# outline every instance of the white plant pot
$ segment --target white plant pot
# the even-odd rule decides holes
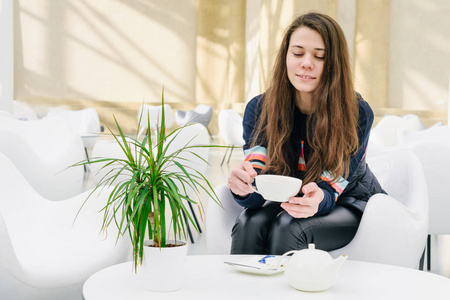
[[[187,254],[187,243],[183,241],[176,241],[177,247],[167,247],[163,248],[155,247],[148,247],[148,245],[154,245],[153,240],[144,241],[143,263],[138,270],[138,276],[142,287],[147,290],[153,291],[166,292],[178,290],[182,288],[184,276],[184,261]],[[175,244],[175,240],[169,240],[165,243]]]

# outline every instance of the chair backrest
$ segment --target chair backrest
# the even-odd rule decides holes
[[[85,135],[100,134],[100,124],[99,117],[97,111],[93,108],[87,108],[79,110],[69,110],[57,107],[53,108],[50,108],[47,114],[47,117],[59,117],[65,120],[68,124],[71,129],[76,133],[81,136]]]
[[[399,135],[401,135],[405,132],[412,132],[422,130],[426,128],[423,125],[423,124],[417,116],[409,114],[411,115],[401,116],[387,115],[382,118],[371,131],[370,140],[371,143],[375,143],[382,146],[391,146],[395,145],[399,143]]]
[[[431,127],[424,130],[411,132],[412,131],[406,132],[405,130],[401,136],[401,141],[400,145],[402,145],[421,140],[447,139],[450,139],[450,129],[448,126],[440,125],[435,125]]]
[[[198,115],[193,119],[193,122],[197,122],[202,124],[207,127],[209,124],[212,118],[213,112],[213,106],[211,105],[200,104],[196,106],[194,110]]]
[[[150,129],[155,129],[156,127],[161,125],[162,113],[162,105],[156,106],[146,104],[142,104],[139,109],[137,117],[138,122],[140,120],[140,124],[141,128],[147,128],[149,117],[150,119]],[[164,104],[165,120],[165,124],[166,128],[173,128],[174,118],[172,109],[169,104]]]
[[[93,147],[91,155],[91,161],[104,158],[109,158],[126,159],[126,156],[119,144],[116,140],[113,139],[109,140],[101,140],[96,143]],[[98,162],[90,165],[91,172],[90,173],[92,184],[97,185],[102,179],[106,179],[113,174],[109,172],[119,171],[117,170],[123,166],[117,163],[106,166],[108,162]],[[129,178],[128,174],[125,170],[114,182],[115,185]],[[131,147],[131,139],[129,144]]]
[[[198,104],[194,110],[190,110],[184,111],[179,109],[175,111],[175,118],[176,122],[179,126],[183,126],[192,123],[200,123],[207,127],[212,119],[213,109],[213,105]]]
[[[429,234],[450,234],[450,220],[449,216],[450,210],[450,194],[447,186],[450,182],[450,136],[444,140],[425,140],[414,142],[406,147],[417,155],[423,167],[428,187],[429,203],[429,213],[430,217],[429,226]]]
[[[66,199],[81,192],[83,187],[83,180],[84,172],[83,167],[75,167],[67,169],[69,166],[85,159],[85,154],[81,138],[75,134],[69,129],[67,124],[61,118],[45,118],[33,121],[21,121],[10,117],[0,116],[0,152],[4,153],[24,176],[34,189],[49,200],[59,200]]]
[[[450,221],[448,217],[450,210],[450,197],[447,186],[450,181],[450,161],[449,157],[450,151],[450,129],[446,126],[438,126],[424,130],[407,134],[403,144],[395,147],[379,147],[370,152],[371,157],[395,151],[408,150],[413,152],[419,159],[424,171],[428,187],[429,209],[430,218],[429,229],[429,234],[450,234]]]
[[[171,142],[167,151],[167,154],[172,153],[182,148],[187,146],[210,145],[210,138],[207,130],[205,126],[199,123],[192,123],[180,129],[179,134],[175,133],[169,139]],[[198,156],[202,157],[206,161],[208,161],[209,155],[209,147],[195,147],[179,153],[177,161],[184,166],[186,166],[192,170],[196,170],[203,174],[207,167],[207,163],[202,160]],[[172,165],[171,168],[179,168]]]
[[[405,123],[407,128],[411,131],[418,131],[426,129],[426,127],[420,119],[418,115],[414,114],[407,114],[400,117],[405,121]]]
[[[243,139],[243,128],[242,123],[243,119],[237,112],[232,109],[224,109],[226,110],[221,110],[219,114],[218,121],[220,135],[226,145],[242,146],[245,142]]]
[[[18,119],[23,120],[37,120],[38,118],[37,114],[36,113],[31,107],[26,104],[25,103],[14,100],[13,103],[13,116]]]
[[[378,156],[368,157],[367,162],[370,168],[378,180],[385,191],[391,196],[397,200],[413,212],[420,215],[428,215],[428,201],[422,201],[416,197],[414,185],[424,183],[425,179],[423,168],[418,158],[413,152],[403,149],[399,149],[396,151],[391,151]]]
[[[82,138],[85,147],[93,147],[100,133],[101,129],[99,118],[97,111],[93,108],[87,108],[79,110],[69,110],[57,107],[50,109],[47,114],[47,117],[52,118],[62,118],[69,126],[69,128]]]

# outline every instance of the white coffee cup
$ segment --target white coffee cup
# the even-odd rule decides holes
[[[268,200],[278,202],[287,202],[290,197],[297,195],[300,190],[302,184],[302,180],[294,177],[284,176],[280,175],[262,174],[264,175],[258,175],[255,177],[256,189],[254,189],[252,185],[248,184],[254,192],[261,194],[265,200]]]

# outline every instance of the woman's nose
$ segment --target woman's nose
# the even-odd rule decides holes
[[[309,56],[305,55],[304,58],[301,63],[302,68],[307,69],[311,69],[313,68],[313,64],[311,58]]]

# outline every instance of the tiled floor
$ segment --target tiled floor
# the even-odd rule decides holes
[[[220,166],[225,149],[211,149],[209,158],[211,166],[208,169],[207,177],[214,186],[221,183],[226,183],[226,179],[232,168],[242,162],[243,158],[242,150],[236,149],[233,152],[229,164],[224,163],[223,167]],[[450,235],[445,236],[432,236],[431,241],[432,258],[431,265],[431,272],[448,277],[450,278]],[[205,235],[203,234],[194,233],[195,243],[190,245],[189,252],[190,255],[194,255],[207,254],[206,248]],[[206,210],[207,197],[202,197],[202,202]],[[204,231],[204,223],[202,227]]]

